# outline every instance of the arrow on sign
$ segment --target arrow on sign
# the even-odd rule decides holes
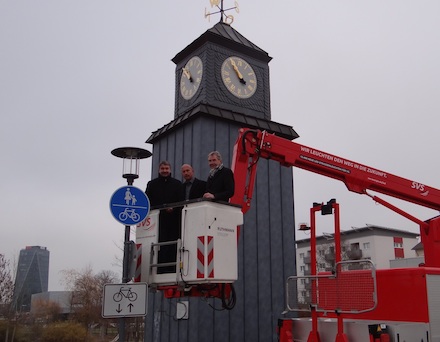
[[[129,311],[131,314],[132,308],[134,305],[130,303],[128,306],[129,307]]]
[[[119,313],[122,311],[120,304],[118,304],[118,309],[115,311]]]

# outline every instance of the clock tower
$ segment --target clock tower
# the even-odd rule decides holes
[[[229,25],[223,22],[219,22],[194,41],[174,57],[173,61],[176,65],[175,118],[185,113],[199,104],[208,104],[212,106],[242,113],[251,116],[263,119],[270,120],[270,104],[269,63],[271,58],[268,54],[243,36]]]
[[[270,55],[235,30],[232,26],[221,21],[208,30],[177,54],[172,60],[176,64],[175,75],[175,101],[174,118],[167,124],[153,132],[145,142],[153,144],[152,169],[152,178],[156,178],[159,162],[166,159],[172,163],[172,175],[181,180],[180,167],[186,162],[194,167],[196,178],[206,179],[209,173],[207,158],[209,151],[218,150],[222,155],[224,164],[229,167],[238,130],[243,127],[264,130],[291,139],[299,137],[291,126],[271,121],[269,71]],[[145,341],[231,342],[236,341],[276,341],[277,321],[285,307],[285,278],[295,274],[295,242],[293,200],[293,171],[273,161],[260,160],[252,206],[245,216],[238,241],[239,280],[235,283],[236,301],[233,310],[223,310],[219,299],[181,298],[187,302],[189,320],[179,320],[174,316],[180,299],[166,299],[160,292],[150,295],[145,334]]]

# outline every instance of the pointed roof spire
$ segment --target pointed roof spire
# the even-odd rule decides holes
[[[177,65],[180,61],[206,43],[211,42],[225,47],[251,56],[266,63],[268,63],[272,58],[262,49],[253,43],[229,25],[223,22],[219,22],[196,39],[175,56],[172,60]]]

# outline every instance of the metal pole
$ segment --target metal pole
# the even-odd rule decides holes
[[[130,264],[129,255],[130,234],[130,226],[125,226],[124,246],[123,261],[123,270],[122,281],[123,283],[127,283],[130,281],[129,276],[129,262]]]
[[[310,270],[312,285],[312,289],[311,298],[313,305],[311,307],[312,329],[309,334],[307,342],[320,342],[319,334],[318,329],[318,316],[316,310],[316,304],[318,303],[317,292],[317,281],[316,277],[317,273],[316,256],[316,220],[315,216],[317,211],[321,210],[321,205],[315,206],[310,209],[310,223],[311,221],[310,230],[310,238],[311,256]]]
[[[123,261],[122,283],[127,283],[130,281],[129,276],[129,249],[128,251],[130,240],[130,226],[126,225],[125,227],[124,238]],[[125,342],[125,338],[126,334],[125,329],[125,317],[121,317],[119,320],[119,327],[118,331],[119,337],[119,341]],[[127,178],[127,183],[129,186],[133,185],[133,178]]]

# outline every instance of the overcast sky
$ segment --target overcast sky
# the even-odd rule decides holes
[[[132,146],[152,149],[145,141],[151,133],[173,119],[175,66],[170,59],[219,20],[216,15],[209,22],[204,16],[205,7],[211,11],[209,0],[176,1],[66,0],[0,0],[0,136],[2,155],[0,166],[0,224],[1,230],[0,251],[10,259],[17,258],[20,250],[28,245],[46,246],[51,252],[49,290],[61,290],[60,271],[64,269],[83,269],[89,265],[96,271],[105,270],[121,271],[121,266],[115,264],[124,235],[124,228],[111,215],[108,202],[114,191],[126,183],[121,177],[122,161],[109,154],[115,147]],[[440,2],[436,0],[282,1],[240,0],[240,14],[235,13],[234,28],[274,58],[270,63],[272,120],[292,126],[300,136],[299,143],[434,187],[440,188],[438,149],[440,98]],[[296,222],[309,222],[309,210],[313,202],[324,202],[335,197],[340,204],[342,230],[373,224],[418,232],[418,226],[375,203],[368,197],[348,192],[343,183],[296,169],[294,175]],[[435,211],[381,196],[422,220],[437,215]],[[152,174],[149,159],[141,162],[141,176],[134,185],[143,189]],[[318,232],[333,232],[333,217],[318,217]],[[225,7],[232,7],[232,1],[225,0]]]

